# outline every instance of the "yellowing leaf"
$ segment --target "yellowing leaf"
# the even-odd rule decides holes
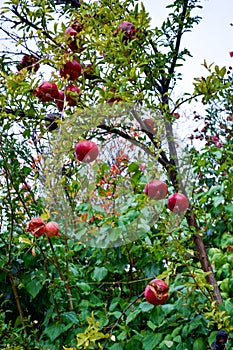
[[[27,238],[20,237],[19,240],[20,243],[23,243],[31,245],[33,244],[31,240]]]
[[[49,217],[50,219],[50,214],[49,210],[45,209],[43,213],[42,213],[40,217],[41,217],[42,220],[47,221],[48,221]]]

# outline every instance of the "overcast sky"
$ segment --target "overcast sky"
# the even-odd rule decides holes
[[[203,0],[202,3],[203,9],[198,10],[197,13],[202,19],[199,25],[195,25],[193,31],[185,35],[183,43],[186,48],[188,48],[193,56],[193,58],[187,58],[184,69],[182,71],[184,75],[184,79],[182,81],[184,88],[183,92],[188,88],[191,93],[193,77],[198,77],[207,73],[201,65],[205,58],[208,64],[213,62],[221,67],[222,66],[233,66],[233,58],[230,58],[229,51],[233,51],[233,26],[229,26],[233,21],[233,0]],[[171,3],[171,0],[142,0],[145,6],[152,18],[152,25],[160,25],[165,18],[169,10],[165,8],[166,4]],[[180,86],[180,93],[182,89],[182,86]]]

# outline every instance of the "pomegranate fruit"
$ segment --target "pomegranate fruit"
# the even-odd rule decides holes
[[[37,217],[38,218],[32,218],[29,223],[27,229],[26,227],[25,231],[28,232],[32,233],[35,237],[39,237],[43,235],[45,232],[45,224],[43,220],[41,218]]]
[[[63,68],[60,68],[60,76],[66,78],[64,79],[76,80],[81,74],[82,68],[79,62],[75,60],[71,61],[68,61],[65,63]]]
[[[57,86],[55,83],[53,83],[45,81],[46,82],[42,82],[34,89],[33,94],[37,97],[43,102],[50,102],[58,98],[59,94]]]
[[[120,23],[118,27],[117,34],[120,31],[124,32],[123,40],[130,40],[134,39],[136,32],[135,25],[134,27],[133,23],[126,21],[124,21]]]
[[[65,89],[66,100],[69,106],[76,106],[81,94],[81,90],[77,86],[71,85],[67,85]]]
[[[24,68],[28,68],[26,69],[30,72],[37,72],[40,66],[38,62],[39,60],[38,58],[33,55],[26,55],[28,54],[24,55],[21,61],[17,66],[17,69],[20,70]]]
[[[153,280],[149,282],[149,283],[146,287],[144,293],[145,299],[150,303],[154,305],[159,305],[165,303],[168,298],[168,294],[169,288],[167,284],[162,280],[158,279],[153,279]]]
[[[189,204],[189,202],[186,196],[180,193],[175,193],[170,196],[169,196],[167,204],[169,210],[170,210],[175,213],[182,213],[188,208]]]
[[[98,146],[93,142],[88,140],[84,140],[79,142],[78,142],[75,147],[75,152],[76,158],[80,161],[85,163],[89,163],[93,161],[97,158],[99,152],[98,150]]]
[[[59,231],[59,227],[57,223],[52,221],[53,222],[49,222],[45,224],[45,232],[46,236],[50,238],[51,237],[58,236],[56,237],[60,236]]]
[[[58,92],[58,96],[55,100],[55,104],[56,102],[57,107],[60,112],[63,111],[64,105],[64,95],[65,97],[64,91],[60,90]]]
[[[152,180],[146,184],[144,191],[151,199],[160,200],[165,198],[168,192],[168,187],[166,183],[160,180]]]

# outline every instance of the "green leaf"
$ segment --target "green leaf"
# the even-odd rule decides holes
[[[147,312],[153,309],[154,307],[155,306],[147,302],[142,302],[139,307],[142,311],[143,312]]]
[[[143,349],[150,350],[154,350],[156,346],[160,343],[163,337],[163,334],[159,333],[150,333],[145,336],[143,340]]]
[[[136,318],[141,312],[141,311],[142,310],[138,309],[132,312],[128,315],[126,320],[126,324],[128,324]]]
[[[213,204],[215,208],[217,207],[224,202],[224,197],[222,196],[216,196],[213,201]]]
[[[50,339],[51,343],[52,342],[63,333],[65,333],[68,329],[72,327],[73,324],[72,323],[66,326],[63,325],[65,324],[55,323],[54,323],[47,326],[44,332],[44,334],[47,334]]]
[[[164,344],[169,348],[171,348],[173,345],[173,341],[168,340],[164,340]]]
[[[43,287],[42,283],[38,280],[37,279],[33,279],[33,280],[26,283],[25,284],[25,289],[31,294],[33,298],[35,298]]]
[[[104,267],[96,267],[94,270],[93,275],[92,273],[92,278],[97,281],[99,282],[103,280],[107,275],[108,274],[108,270]]]
[[[67,323],[78,324],[79,322],[78,317],[76,313],[72,311],[68,312],[66,312],[62,313],[62,318],[64,322],[66,321]]]
[[[195,339],[195,340],[193,344],[193,350],[206,350],[206,345],[207,345],[203,339],[202,338],[199,338]]]

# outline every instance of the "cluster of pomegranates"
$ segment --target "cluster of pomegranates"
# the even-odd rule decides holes
[[[80,161],[85,163],[89,163],[93,161],[97,158],[99,152],[98,147],[93,141],[88,140],[84,140],[78,142],[75,147],[75,152],[76,158]],[[151,199],[159,200],[163,199],[167,196],[168,192],[168,187],[166,183],[160,180],[150,180],[146,185],[144,191]],[[180,193],[173,193],[168,198],[167,205],[168,209],[175,213],[179,214],[184,212],[189,206],[189,202],[187,198],[184,194]]]
[[[58,90],[57,84],[47,81],[42,82],[34,89],[33,94],[37,97],[43,102],[55,102],[59,111],[63,111],[65,100],[68,106],[76,106],[80,97],[81,93],[80,88],[75,85],[71,84],[67,85],[64,90]],[[81,74],[82,68],[80,63],[74,59],[72,61],[68,61],[63,65],[65,66],[60,68],[60,76],[66,79],[73,81],[77,80]]]
[[[55,83],[48,81],[43,81],[33,90],[33,94],[43,102],[55,102],[60,113],[64,108],[65,101],[68,106],[76,106],[80,98],[81,92],[80,88],[73,84],[68,84],[64,90],[59,90]],[[84,77],[88,79],[96,78],[95,73],[93,70],[92,64],[87,64],[83,69],[81,65],[77,60],[73,59],[66,62],[63,67],[60,67],[59,72],[61,77],[71,81],[76,81],[80,77],[82,73]],[[80,49],[77,44],[78,34],[83,30],[84,26],[75,19],[65,31],[65,33],[67,44],[71,51],[75,52]],[[18,65],[18,69],[26,68],[30,71],[36,72],[39,68],[38,58],[32,55],[24,55],[21,62]],[[119,24],[116,34],[122,32],[124,33],[123,37],[128,40],[132,40],[135,36],[136,30],[134,26],[131,22],[124,21]],[[82,51],[85,48],[81,48]]]
[[[46,236],[50,238],[56,236],[60,236],[59,231],[59,227],[57,223],[52,221],[50,222],[45,223],[41,218],[37,217],[38,218],[32,218],[29,223],[28,226],[25,231],[28,232],[32,233],[35,237],[39,237],[45,234]]]
[[[150,180],[146,185],[144,191],[151,199],[159,200],[164,199],[167,195],[168,191],[168,187],[166,183],[160,180]],[[188,208],[189,204],[189,202],[187,198],[184,194],[180,193],[174,193],[169,196],[167,202],[167,206],[169,210],[173,212],[178,214],[182,213]]]

